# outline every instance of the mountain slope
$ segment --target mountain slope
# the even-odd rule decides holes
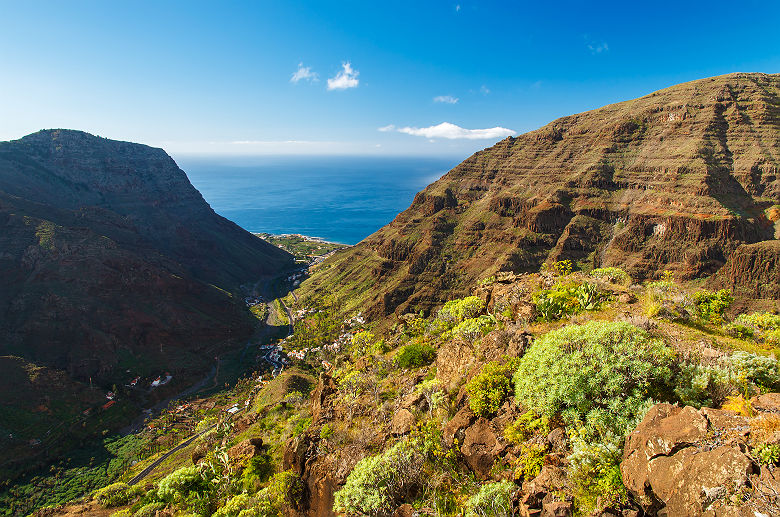
[[[174,378],[166,390],[178,390],[205,375],[221,351],[243,345],[256,324],[237,293],[239,284],[278,273],[291,265],[291,256],[214,213],[165,151],[137,144],[108,140],[77,131],[52,130],[39,132],[15,141],[0,143],[0,313],[0,370],[4,376],[3,364],[13,368],[13,373],[47,371],[59,384],[34,383],[22,401],[9,396],[1,403],[0,432],[3,441],[13,434],[8,450],[18,441],[40,438],[46,427],[40,420],[62,421],[62,413],[51,409],[51,389],[84,390],[88,384],[105,391],[141,375],[145,393],[152,378],[168,370]],[[67,407],[75,415],[91,407],[93,397],[82,397],[85,407]],[[25,416],[27,408],[43,408],[35,418]],[[140,393],[136,399],[159,395]]]
[[[775,239],[780,199],[780,75],[732,74],[678,85],[640,98],[559,119],[538,130],[505,140],[470,157],[417,195],[412,205],[389,224],[351,249],[338,253],[304,283],[303,293],[336,294],[348,300],[349,308],[368,305],[371,316],[425,309],[464,291],[464,287],[497,271],[534,271],[547,261],[571,259],[588,266],[620,265],[640,280],[669,268],[681,278],[705,276],[717,272],[740,245]]]

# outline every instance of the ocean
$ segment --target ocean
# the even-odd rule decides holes
[[[345,244],[355,244],[388,223],[411,204],[415,194],[459,163],[463,158],[326,157],[262,157],[178,158],[177,163],[186,173],[190,180],[216,212],[251,232],[265,232],[275,234],[297,233]]]

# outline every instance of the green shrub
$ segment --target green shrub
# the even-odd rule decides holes
[[[270,516],[275,514],[274,509],[268,501],[261,498],[254,497],[247,494],[239,494],[230,499],[211,516],[214,517],[263,517]]]
[[[112,513],[110,517],[131,517],[133,516],[133,512],[128,508],[126,508]]]
[[[375,335],[368,331],[361,331],[353,335],[350,347],[350,352],[353,356],[358,357],[362,356],[369,352],[372,348],[375,340]]]
[[[182,467],[168,475],[159,482],[157,489],[157,496],[161,501],[170,502],[183,500],[191,493],[205,491],[208,487],[208,483],[198,467],[193,466],[191,467]]]
[[[668,399],[671,391],[673,352],[659,340],[653,339],[644,331],[625,322],[609,322],[593,321],[583,325],[570,325],[548,333],[534,343],[520,361],[519,367],[514,377],[516,398],[518,402],[540,414],[551,418],[560,414],[567,423],[584,422],[590,430],[599,433],[612,432],[621,435],[633,428],[653,399]]]
[[[745,314],[741,314],[735,319],[733,323],[743,325],[758,330],[767,331],[780,329],[780,315],[768,313],[757,313]]]
[[[496,414],[506,398],[511,393],[511,383],[510,378],[514,364],[503,364],[493,361],[484,365],[481,371],[466,384],[466,389],[469,396],[469,403],[472,410],[478,416],[490,417]]]
[[[269,454],[262,454],[255,456],[249,460],[248,464],[244,469],[241,476],[245,489],[252,491],[256,490],[258,486],[268,480],[274,471],[274,467],[273,460]]]
[[[755,332],[753,328],[734,322],[725,326],[724,329],[726,333],[734,337],[742,339],[753,338],[755,334]]]
[[[569,478],[573,486],[575,500],[581,515],[590,515],[598,503],[601,507],[619,506],[628,502],[628,495],[622,480],[620,469],[620,464],[622,460],[622,437],[609,434],[602,436],[598,441],[588,441],[586,432],[571,435],[572,453],[568,458],[570,463]]]
[[[472,341],[480,338],[495,328],[497,321],[492,315],[482,315],[475,318],[470,318],[463,321],[457,325],[452,329],[452,334],[455,336]]]
[[[334,509],[338,512],[343,512],[348,515],[389,515],[394,511],[398,503],[419,481],[422,465],[421,459],[406,442],[399,442],[384,453],[360,460],[349,475],[343,488],[335,494]]]
[[[550,419],[545,416],[539,416],[533,411],[527,411],[522,415],[513,423],[506,427],[504,433],[504,437],[508,442],[516,444],[523,442],[533,435],[539,433],[547,434],[550,430]]]
[[[165,503],[159,502],[152,502],[143,506],[134,513],[132,517],[155,517],[158,511],[165,508]]]
[[[448,322],[454,325],[467,319],[476,317],[485,309],[485,302],[477,296],[470,296],[465,298],[453,300],[446,302],[444,306],[438,313],[438,319]]]
[[[698,408],[705,407],[719,407],[730,393],[734,390],[735,386],[728,370],[722,368],[689,363],[680,363],[677,375],[677,386],[674,392],[683,404]]]
[[[575,314],[585,310],[593,310],[598,308],[603,296],[595,285],[587,283],[582,284],[570,283],[564,284],[559,282],[553,288],[540,291],[534,294],[533,299],[535,306],[541,320],[546,321],[553,321],[568,315]]]
[[[468,499],[466,507],[466,516],[491,517],[507,517],[515,515],[512,501],[514,493],[517,491],[517,486],[507,481],[486,483],[480,487],[479,492]]]
[[[395,359],[398,366],[405,369],[417,368],[431,363],[436,358],[436,352],[434,348],[426,343],[413,342],[403,347],[396,356]]]
[[[321,427],[319,436],[321,440],[326,440],[331,437],[334,433],[333,429],[330,424],[326,424]]]
[[[607,281],[611,283],[626,286],[630,285],[631,281],[631,277],[626,272],[619,268],[613,267],[607,267],[603,268],[598,268],[591,271],[590,275],[594,278]]]
[[[696,313],[699,318],[708,322],[719,324],[723,323],[723,315],[734,300],[730,290],[723,289],[716,292],[706,291],[696,292],[693,297],[693,301]]]
[[[311,420],[310,416],[305,418],[301,418],[297,419],[293,428],[292,432],[293,436],[298,436],[305,432],[309,428],[311,424]]]
[[[741,382],[747,382],[752,383],[760,388],[773,389],[780,387],[780,367],[777,360],[771,357],[761,356],[747,352],[739,351],[730,356],[721,359],[721,363],[735,379]]]
[[[139,487],[132,487],[126,483],[119,482],[107,486],[98,490],[94,494],[94,498],[99,504],[105,508],[109,508],[126,505],[144,493]]]
[[[536,444],[522,444],[520,455],[518,459],[517,468],[515,475],[519,478],[521,474],[525,480],[531,480],[537,476],[541,471],[547,451],[546,447]]]
[[[777,465],[780,461],[780,444],[763,443],[754,449],[755,456],[762,465]]]
[[[570,274],[573,270],[573,264],[571,260],[562,260],[557,262],[549,263],[544,263],[541,270],[551,272],[559,276],[565,276]]]

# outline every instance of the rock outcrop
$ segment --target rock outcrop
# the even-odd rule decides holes
[[[748,246],[775,238],[780,191],[780,75],[733,74],[678,85],[640,98],[559,119],[538,130],[505,140],[470,157],[417,195],[410,207],[389,224],[354,247],[334,254],[303,287],[305,291],[346,294],[350,307],[368,307],[372,317],[431,309],[441,302],[464,293],[465,287],[498,271],[535,271],[546,261],[570,259],[598,266],[621,266],[638,279],[651,277],[672,269],[679,279],[708,276],[718,271],[741,245],[746,258],[733,261],[734,271],[726,276],[737,286],[750,285],[754,277],[744,269],[755,263],[776,263],[777,247],[762,247],[758,255]],[[760,293],[771,297],[775,286]],[[777,276],[769,282],[777,287]],[[365,289],[369,282],[378,288]]]
[[[775,515],[780,508],[780,501],[776,495],[780,485],[772,468],[759,465],[749,450],[760,441],[776,442],[780,435],[775,430],[761,436],[760,428],[769,429],[777,426],[777,420],[773,418],[774,425],[761,425],[770,413],[762,413],[750,418],[729,411],[706,408],[679,407],[666,404],[658,404],[652,408],[638,427],[626,439],[621,471],[625,485],[649,515],[734,516]],[[755,408],[775,406],[776,398],[769,397],[762,401],[757,399],[753,401]]]

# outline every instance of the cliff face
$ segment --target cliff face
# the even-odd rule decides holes
[[[595,266],[619,265],[639,279],[653,276],[668,268],[680,278],[707,276],[717,272],[740,245],[775,239],[776,212],[780,199],[780,75],[735,74],[681,84],[634,100],[559,119],[538,130],[503,141],[470,157],[417,195],[412,205],[392,222],[355,247],[335,255],[303,287],[310,292],[348,294],[354,305],[369,304],[374,315],[425,309],[462,292],[464,286],[500,270],[520,272],[538,269],[543,262],[568,259]]]
[[[0,144],[0,356],[19,356],[31,364],[64,372],[71,381],[101,385],[124,384],[136,375],[157,375],[169,370],[179,385],[205,375],[222,349],[240,344],[254,331],[254,320],[238,296],[232,296],[238,285],[281,270],[291,264],[291,257],[214,213],[165,151],[136,144],[107,140],[77,131],[43,131],[18,140]]]

